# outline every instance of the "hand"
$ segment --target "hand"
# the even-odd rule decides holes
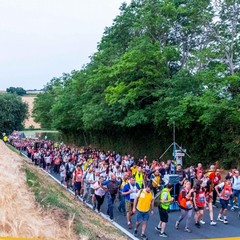
[[[132,211],[133,215],[136,211],[136,208],[133,208]]]
[[[154,214],[154,210],[152,208],[151,213],[152,216]]]
[[[130,188],[129,193],[132,193],[134,191],[131,189]]]

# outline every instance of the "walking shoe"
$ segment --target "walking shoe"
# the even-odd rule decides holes
[[[169,236],[164,232],[159,234],[160,237],[164,237],[165,238]]]
[[[217,223],[213,221],[211,221],[210,224],[211,226],[215,226]]]
[[[219,221],[223,222],[224,221],[220,216],[219,218],[218,216],[217,221]]]
[[[134,236],[137,237],[138,231],[137,233],[137,229],[134,229]]]
[[[145,234],[141,234],[141,239],[144,240],[148,240],[147,236]]]
[[[187,227],[185,227],[184,231],[190,233],[192,232],[191,229],[190,229]]]
[[[157,225],[155,228],[156,231],[161,232],[161,227],[160,229]]]
[[[128,229],[131,229],[132,227],[131,223],[128,223]]]
[[[175,228],[178,229],[179,229],[179,224],[178,220],[175,224]]]
[[[234,211],[236,209],[233,207],[231,207],[231,211]]]
[[[194,224],[196,225],[195,226],[199,228],[201,227],[200,223],[198,222]]]
[[[200,222],[203,226],[205,223],[206,222],[201,219]]]
[[[224,224],[228,224],[228,220],[226,219],[224,219],[223,222]]]
[[[215,208],[217,208],[217,206],[215,204],[211,205]]]

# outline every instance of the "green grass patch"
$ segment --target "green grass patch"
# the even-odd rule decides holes
[[[96,237],[94,233],[89,229],[88,228],[83,226],[81,222],[81,218],[82,214],[81,209],[71,204],[71,199],[65,194],[56,187],[53,185],[50,186],[44,182],[44,179],[40,178],[32,171],[26,167],[25,168],[26,180],[27,184],[33,193],[34,193],[36,201],[42,206],[46,208],[58,208],[64,210],[64,215],[68,218],[73,217],[71,216],[75,215],[74,226],[74,231],[78,234],[82,234],[89,237],[89,239],[96,239]]]

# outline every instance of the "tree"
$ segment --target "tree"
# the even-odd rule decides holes
[[[18,88],[12,87],[10,87],[6,89],[6,92],[10,93],[14,93],[20,96],[26,95],[26,90],[25,90],[21,87],[16,87]]]
[[[1,94],[0,97],[0,103],[1,107],[0,116],[0,130],[1,132],[5,132],[6,134],[10,134],[12,131],[17,130],[17,131],[22,130],[24,126],[23,125],[24,120],[28,117],[28,106],[26,103],[22,102],[21,98],[14,94]]]

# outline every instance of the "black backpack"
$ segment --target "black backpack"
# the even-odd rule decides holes
[[[111,195],[117,194],[119,187],[119,185],[117,181],[114,181],[110,180],[107,187],[108,187],[108,190]]]

